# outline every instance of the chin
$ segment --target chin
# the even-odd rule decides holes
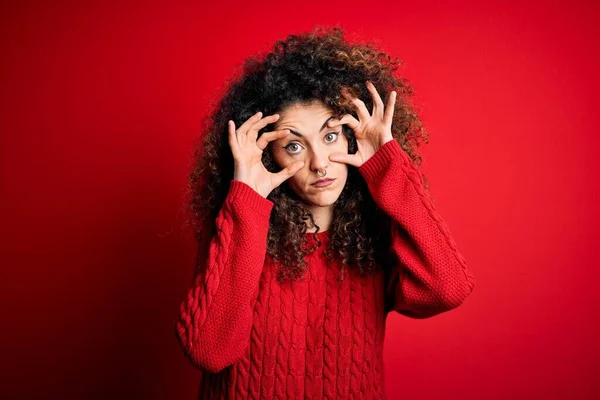
[[[320,193],[316,195],[314,194],[302,194],[301,198],[306,204],[310,206],[323,207],[327,207],[333,205],[339,198],[342,192],[334,191],[330,191],[326,192]]]
[[[300,187],[294,185],[290,187],[292,190],[306,205],[314,207],[329,207],[336,203],[341,195],[344,185],[324,190],[316,190],[311,187],[310,188]]]
[[[305,203],[310,206],[319,207],[328,207],[334,205],[337,200],[337,196],[336,198],[330,199],[319,199],[318,201],[314,201],[314,199],[303,199],[304,203]]]

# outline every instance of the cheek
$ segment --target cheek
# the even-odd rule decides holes
[[[299,157],[292,157],[282,152],[276,151],[271,153],[272,158],[279,168],[283,169],[294,162],[299,160],[302,161],[306,161]],[[295,175],[291,177],[287,180],[291,186],[298,186],[302,182],[306,180],[307,171],[307,167],[305,163],[305,166],[298,171]]]
[[[284,149],[283,151],[278,149],[275,151],[271,151],[271,156],[274,162],[282,169],[286,168],[289,165],[296,161],[305,161],[303,157],[298,156],[294,157],[287,154]],[[296,176],[301,175],[304,168],[297,172]]]
[[[341,143],[339,147],[341,148],[337,151],[339,151],[343,152],[348,153],[349,147],[349,143],[345,137],[344,138],[344,139],[342,143]]]
[[[338,170],[337,172],[337,176],[340,180],[341,181],[345,183],[348,177],[348,169],[346,165],[341,165]]]
[[[309,173],[306,164],[304,167],[299,170],[296,174],[289,178],[290,184],[292,186],[299,188],[303,188],[305,185],[307,181]]]
[[[272,144],[269,150],[271,157],[277,166],[282,169],[286,167],[290,162],[289,157],[285,157],[279,150],[279,148],[275,149]]]

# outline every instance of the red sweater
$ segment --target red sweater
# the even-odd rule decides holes
[[[419,172],[395,139],[383,146],[359,168],[375,201],[393,220],[391,233],[393,252],[400,261],[393,266],[391,277],[386,280],[381,270],[370,276],[361,276],[351,268],[346,268],[345,280],[339,281],[340,265],[324,258],[325,245],[307,257],[308,270],[303,280],[278,284],[276,265],[266,253],[269,218],[273,203],[262,197],[246,184],[234,180],[216,221],[217,233],[207,244],[207,254],[200,254],[198,267],[176,323],[176,335],[186,355],[194,365],[204,370],[199,398],[259,398],[271,399],[330,398],[385,399],[383,357],[382,352],[387,312],[394,311],[412,318],[426,318],[458,307],[473,290],[475,282],[447,227],[424,192]],[[324,245],[329,237],[326,231],[318,234]]]

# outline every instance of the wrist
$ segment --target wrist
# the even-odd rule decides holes
[[[251,182],[247,182],[246,180],[234,177],[234,179],[233,180],[241,182],[248,186],[257,193],[257,194],[266,199],[270,193],[270,191],[267,193],[266,194],[257,187],[252,183]]]

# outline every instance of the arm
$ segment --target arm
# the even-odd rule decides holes
[[[269,224],[269,218],[273,203],[260,195],[249,186],[237,180],[232,180],[230,189],[216,220],[217,233],[207,244],[199,244],[198,263],[193,283],[180,307],[180,312],[175,325],[176,336],[186,355],[194,365],[215,374],[241,358],[249,343],[253,316],[253,307],[257,298],[260,278],[264,265]]]
[[[467,268],[465,260],[458,250],[449,230],[425,193],[418,170],[396,140],[391,140],[385,144],[359,168],[377,205],[391,218],[391,251],[392,257],[391,274],[387,287],[386,296],[392,309],[403,315],[413,318],[426,318],[455,308],[461,304],[472,291],[475,285],[475,278]]]

